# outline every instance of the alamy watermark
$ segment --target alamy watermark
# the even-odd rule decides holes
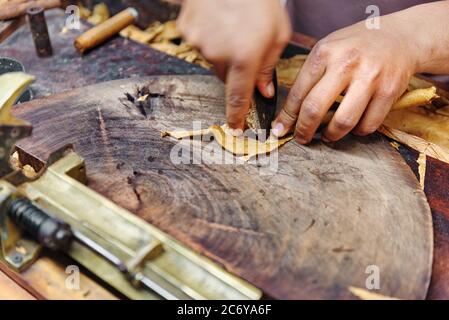
[[[80,9],[78,6],[74,5],[70,5],[66,7],[66,14],[68,15],[65,21],[65,27],[70,30],[80,30],[81,28],[80,15]]]
[[[380,268],[376,265],[368,265],[365,270],[365,274],[369,274],[365,281],[365,285],[366,289],[371,290],[379,290],[380,288]]]
[[[376,5],[370,5],[366,7],[365,13],[369,15],[366,19],[365,21],[365,25],[367,29],[372,30],[376,30],[380,29],[380,8]]]
[[[69,265],[68,267],[67,265],[65,272],[67,275],[65,282],[66,288],[69,290],[80,290],[80,270],[78,266],[74,265]]]

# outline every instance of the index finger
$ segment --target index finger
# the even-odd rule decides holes
[[[298,119],[296,125],[295,137],[298,142],[302,144],[309,143],[312,139],[323,118],[338,96],[347,87],[347,80],[339,78],[339,74],[328,70],[323,77],[312,89],[306,97],[300,109]]]
[[[230,128],[235,129],[244,129],[245,122],[252,98],[255,86],[256,79],[257,67],[251,64],[244,64],[239,63],[230,65],[226,81],[226,110],[227,122]]]

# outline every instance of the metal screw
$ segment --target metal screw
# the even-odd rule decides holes
[[[23,256],[21,254],[17,253],[16,252],[13,256],[13,259],[14,263],[18,264],[22,262],[23,260]]]

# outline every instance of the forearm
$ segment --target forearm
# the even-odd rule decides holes
[[[390,19],[395,21],[400,27],[400,31],[404,36],[408,38],[412,49],[416,55],[416,72],[423,73],[423,72],[435,74],[449,74],[449,0],[415,6],[388,16]]]

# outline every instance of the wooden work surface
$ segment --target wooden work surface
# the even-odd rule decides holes
[[[402,298],[421,299],[425,297],[430,279],[432,256],[432,230],[430,209],[415,177],[397,152],[379,135],[362,138],[351,137],[339,143],[327,144],[316,142],[306,148],[292,141],[271,157],[270,169],[253,164],[176,164],[175,149],[179,141],[161,137],[160,130],[192,128],[192,120],[202,120],[204,126],[225,122],[223,84],[213,76],[160,77],[120,80],[78,89],[18,106],[14,112],[16,116],[36,124],[32,138],[21,141],[18,147],[34,159],[45,160],[49,152],[72,142],[76,151],[85,159],[91,188],[219,263],[232,272],[256,285],[271,297],[283,299],[310,298],[352,298],[348,286],[365,287],[366,267],[377,265],[381,273],[381,293]],[[125,93],[133,93],[138,86],[148,88],[151,96],[142,109],[127,100]],[[189,162],[190,154],[183,153],[182,159]],[[23,157],[25,163],[34,163],[27,157]],[[205,161],[211,161],[210,157],[203,153]]]

